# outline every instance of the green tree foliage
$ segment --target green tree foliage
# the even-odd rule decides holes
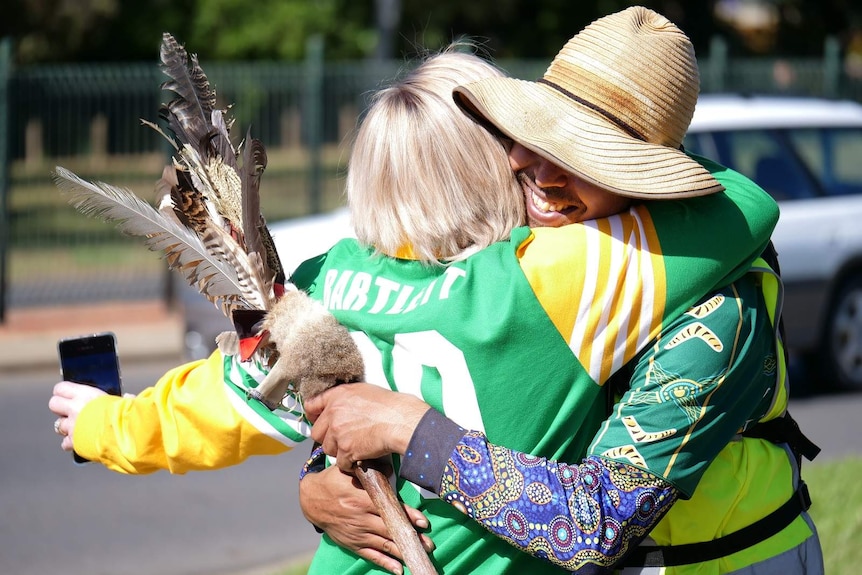
[[[568,38],[596,18],[637,3],[621,0],[344,0],[87,0],[5,0],[0,36],[14,36],[17,58],[21,62],[153,60],[163,31],[170,31],[192,51],[209,60],[297,60],[303,58],[308,37],[319,34],[324,40],[326,59],[335,60],[374,57],[380,41],[393,58],[409,57],[424,49],[435,49],[458,37],[468,36],[482,42],[493,57],[550,59]],[[689,34],[699,55],[707,53],[711,36],[721,34],[728,39],[733,53],[741,55],[768,54],[808,56],[821,54],[825,35],[847,38],[862,14],[857,0],[747,0],[765,3],[777,9],[780,20],[769,41],[753,46],[736,27],[717,19],[715,7],[728,0],[644,0],[639,3],[662,12]],[[396,31],[392,34],[381,34],[379,6],[395,10]]]
[[[306,41],[311,35],[320,35],[324,38],[327,59],[360,58],[373,50],[376,38],[372,25],[369,3],[339,0],[258,0],[253,3],[234,0],[197,0],[196,10],[192,17],[191,33],[188,42],[197,53],[210,59],[260,59],[299,60],[304,56]]]
[[[4,4],[3,16],[0,20],[0,36],[13,36],[17,41],[17,52],[19,59],[25,62],[49,59],[57,59],[58,54],[75,54],[80,52],[87,44],[93,31],[113,20],[118,12],[117,2],[113,0],[82,1],[80,4],[64,3],[58,1],[12,0],[10,7]]]
[[[700,37],[707,38],[712,31],[712,17],[707,2],[688,2],[684,9],[682,1],[666,0],[633,2],[621,0],[598,0],[574,2],[570,0],[495,0],[491,2],[465,2],[461,0],[412,0],[404,3],[401,28],[402,42],[399,47],[402,53],[409,53],[412,45],[435,48],[460,35],[467,35],[484,41],[487,48],[496,58],[536,58],[543,59],[552,57],[572,35],[597,18],[635,4],[647,6],[665,15],[689,32],[696,44]]]

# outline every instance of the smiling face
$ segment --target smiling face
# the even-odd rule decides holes
[[[566,171],[518,143],[513,143],[509,152],[510,165],[517,176],[525,195],[526,210],[529,225],[535,227],[555,227],[613,215],[627,210],[633,199],[608,192],[573,173]]]

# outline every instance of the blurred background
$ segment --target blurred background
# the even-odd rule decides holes
[[[486,52],[516,77],[537,79],[564,42],[593,19],[632,4],[610,0],[569,2],[565,0],[381,0],[361,2],[350,0],[262,0],[252,4],[238,0],[100,0],[84,1],[6,0],[0,27],[0,322],[10,309],[113,299],[160,299],[173,306],[176,295],[160,257],[141,248],[139,240],[123,238],[111,227],[81,216],[62,201],[50,178],[54,166],[61,165],[84,177],[126,186],[148,199],[170,153],[163,139],[139,120],[157,121],[158,105],[169,97],[158,88],[163,78],[156,64],[161,33],[168,30],[192,53],[197,53],[217,91],[221,106],[233,105],[237,138],[248,129],[267,146],[270,161],[263,182],[264,211],[269,222],[331,210],[341,205],[344,165],[351,133],[366,104],[365,94],[398,72],[408,58],[425,48],[436,49],[465,34],[482,42]],[[862,6],[849,0],[718,0],[643,2],[676,22],[693,40],[701,67],[703,92],[787,93],[862,100]]]
[[[56,445],[46,404],[57,375],[54,333],[37,332],[29,346],[45,345],[40,365],[11,343],[23,341],[20,318],[65,331],[84,329],[75,314],[96,303],[117,302],[126,307],[97,308],[104,325],[117,330],[125,363],[136,333],[144,348],[158,340],[188,357],[206,353],[210,328],[194,326],[199,339],[189,344],[190,325],[205,317],[222,327],[220,312],[177,281],[160,257],[102,222],[84,217],[65,203],[50,179],[54,166],[63,166],[88,179],[126,186],[147,200],[171,155],[164,139],[140,120],[157,121],[159,105],[171,98],[158,87],[164,79],[157,65],[162,32],[170,32],[199,58],[224,107],[231,105],[238,139],[247,129],[267,147],[269,163],[262,184],[263,212],[285,237],[307,238],[309,224],[328,236],[302,248],[323,251],[327,240],[351,233],[341,210],[343,180],[352,132],[366,107],[368,94],[403,69],[413,56],[465,35],[481,43],[484,51],[515,77],[537,79],[566,40],[593,20],[635,3],[609,0],[257,0],[4,0],[0,28],[0,381],[0,450],[6,463],[0,468],[0,571],[24,575],[46,573],[235,573],[312,552],[318,538],[294,506],[295,474],[307,451],[302,447],[289,458],[266,458],[224,473],[125,479],[95,468],[76,469]],[[834,295],[836,299],[800,300],[803,321],[821,317],[834,331],[804,326],[797,332],[814,334],[831,353],[831,373],[841,371],[846,390],[862,390],[862,83],[862,5],[856,0],[667,0],[641,3],[669,17],[691,37],[698,55],[703,93],[815,97],[830,103],[848,100],[852,107],[784,107],[751,99],[734,108],[719,100],[694,126],[685,146],[720,160],[754,168],[758,154],[782,150],[798,162],[791,189],[780,190],[784,229],[779,247],[787,278],[799,277],[801,289]],[[862,558],[854,536],[862,524],[862,458],[853,419],[860,408],[862,393],[795,399],[791,410],[825,452],[808,474],[827,551],[827,573],[855,573]],[[123,370],[130,392],[149,385],[178,358],[170,353],[154,362],[149,347],[147,361]],[[172,340],[162,322],[119,334],[132,309],[138,315],[180,318],[187,338]],[[796,270],[803,264],[821,266],[822,285]],[[266,534],[268,545],[249,549],[246,533]],[[796,389],[807,387],[808,378],[795,378]],[[827,269],[831,254],[844,258]]]

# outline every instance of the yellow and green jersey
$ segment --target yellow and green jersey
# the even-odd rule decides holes
[[[415,394],[462,427],[484,433],[491,442],[521,452],[562,461],[580,461],[608,414],[604,384],[612,373],[631,360],[661,334],[662,328],[710,291],[742,276],[765,245],[775,215],[774,204],[747,180],[727,171],[716,174],[729,190],[724,194],[680,201],[653,202],[603,220],[553,229],[516,229],[509,240],[491,246],[463,261],[436,268],[415,261],[381,257],[352,240],[343,240],[326,254],[303,264],[291,280],[310,293],[350,329],[366,361],[366,380],[402,392]],[[463,517],[429,491],[402,480],[399,485],[401,499],[427,514],[437,548],[432,557],[450,573],[552,573],[560,569],[521,552]],[[325,538],[312,565],[312,573],[366,573],[375,568]],[[728,233],[728,225],[744,233]]]

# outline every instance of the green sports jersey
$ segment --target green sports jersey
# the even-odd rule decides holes
[[[374,257],[354,242],[342,242],[327,254],[320,277],[324,285],[311,285],[312,295],[324,295],[324,302],[347,327],[363,331],[353,333],[366,361],[366,381],[388,382],[391,388],[420,395],[424,400],[463,425],[482,430],[504,443],[515,444],[528,451],[551,449],[560,457],[584,452],[591,435],[573,434],[565,420],[577,413],[593,429],[603,420],[602,394],[599,385],[573,385],[575,381],[588,379],[536,298],[520,269],[511,243],[496,244],[463,264],[456,264],[446,269],[430,268],[417,262]],[[428,492],[421,493],[411,484],[400,482],[400,498],[428,514],[437,548],[433,558],[456,572],[469,573],[484,565],[494,571],[519,565],[528,572],[547,567],[486,533],[479,525],[465,522],[451,507]],[[324,539],[313,564],[312,573],[359,573],[372,571],[372,566]],[[558,415],[534,409],[535,404],[561,406]],[[535,357],[533,341],[545,341],[543,358]],[[549,386],[546,382],[565,380],[573,384]],[[499,392],[517,385],[517,394]]]
[[[510,238],[448,267],[432,267],[413,261],[376,256],[353,240],[343,240],[326,254],[303,264],[291,280],[319,300],[352,332],[365,360],[365,380],[419,396],[465,428],[483,431],[491,441],[520,451],[566,461],[578,461],[605,417],[607,407],[602,385],[610,375],[660,333],[663,322],[682,313],[704,293],[741,275],[766,243],[778,217],[775,203],[752,183],[726,171],[726,193],[683,201],[655,202],[603,220],[553,229],[516,229]],[[431,494],[400,480],[400,498],[427,514],[436,548],[432,558],[449,573],[554,573],[559,569],[520,552],[485,531]],[[311,573],[373,573],[376,567],[339,548],[325,536],[311,568]]]

